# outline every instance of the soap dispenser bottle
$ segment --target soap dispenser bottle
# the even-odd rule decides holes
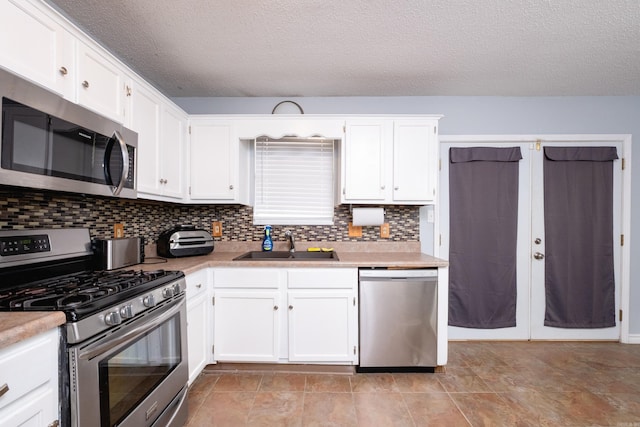
[[[272,251],[273,249],[273,243],[271,235],[272,229],[271,225],[266,225],[264,231],[264,238],[262,244],[262,250],[265,251]]]

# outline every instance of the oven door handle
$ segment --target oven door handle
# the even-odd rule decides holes
[[[163,323],[172,317],[177,313],[184,309],[185,305],[185,300],[183,295],[166,306],[162,306],[166,309],[159,314],[155,314],[155,317],[147,319],[146,316],[136,320],[142,321],[142,324],[131,329],[123,331],[121,335],[114,337],[110,337],[107,341],[97,345],[91,345],[80,351],[79,358],[90,360],[111,350],[145,333],[150,331]]]

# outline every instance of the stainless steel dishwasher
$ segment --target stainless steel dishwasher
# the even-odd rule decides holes
[[[419,269],[405,270],[383,269],[359,269],[359,321],[360,359],[358,371],[377,370],[382,368],[436,368],[437,361],[437,269]]]

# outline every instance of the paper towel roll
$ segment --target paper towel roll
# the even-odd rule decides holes
[[[384,222],[384,208],[353,208],[352,212],[353,224],[355,226],[371,226],[382,225]]]

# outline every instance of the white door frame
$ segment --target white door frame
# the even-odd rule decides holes
[[[621,232],[625,237],[624,244],[621,248],[620,307],[624,316],[620,322],[620,343],[630,343],[629,325],[630,301],[630,253],[631,197],[631,157],[632,139],[630,134],[541,134],[539,135],[439,135],[439,143],[451,143],[464,142],[477,144],[503,142],[507,143],[511,142],[532,143],[550,141],[584,142],[588,143],[597,141],[616,142],[622,142],[623,153],[619,154],[621,159],[624,159],[624,170],[622,176]],[[434,255],[438,257],[448,259],[448,254],[440,254],[440,227],[439,214],[441,206],[437,206],[435,210],[434,239]],[[443,157],[443,150],[439,150],[441,162],[449,161]]]

